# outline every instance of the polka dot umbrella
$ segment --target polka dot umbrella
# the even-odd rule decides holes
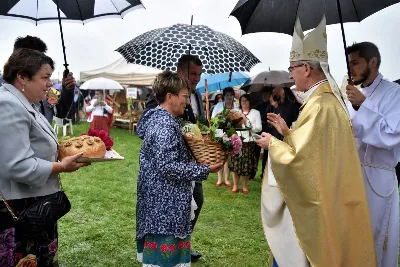
[[[176,72],[176,65],[180,57],[185,54],[197,55],[201,60],[203,64],[203,72],[211,74],[230,72],[249,71],[255,65],[260,62],[249,50],[240,43],[231,37],[223,33],[213,30],[205,25],[195,25],[177,24],[170,27],[155,29],[140,35],[117,49],[129,63],[144,65],[163,70],[168,69]]]

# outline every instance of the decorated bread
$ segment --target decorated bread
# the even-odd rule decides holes
[[[235,125],[240,125],[244,123],[244,116],[242,112],[235,110],[230,110],[229,114],[227,116],[232,122]]]
[[[94,158],[103,158],[106,152],[106,148],[105,144],[99,137],[84,135],[68,139],[61,142],[59,148],[59,161],[66,157],[75,155],[82,152],[84,153],[81,157]]]

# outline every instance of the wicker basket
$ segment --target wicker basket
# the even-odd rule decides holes
[[[205,140],[198,138],[194,138],[184,135],[184,138],[188,144],[196,160],[200,164],[207,164],[207,165],[220,163],[226,161],[227,155],[223,150],[222,144],[214,142],[210,140]]]

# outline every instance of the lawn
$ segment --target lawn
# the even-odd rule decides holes
[[[138,158],[141,142],[137,136],[130,135],[126,129],[112,129],[110,134],[114,139],[114,149],[125,157],[124,161],[109,163],[95,163],[74,173],[62,175],[63,187],[72,204],[72,210],[59,222],[59,261],[62,267],[95,266],[113,266],[124,267],[141,266],[136,261],[135,224],[136,192],[136,184],[139,167]],[[193,248],[203,254],[202,258],[192,266],[218,266],[253,267],[268,266],[268,249],[262,229],[260,215],[260,190],[261,182],[258,174],[256,180],[249,182],[249,195],[237,194],[233,195],[227,187],[215,187],[216,175],[212,173],[207,181],[203,182],[205,202],[192,237]],[[81,123],[73,126],[75,135],[86,132],[88,128],[88,123]]]

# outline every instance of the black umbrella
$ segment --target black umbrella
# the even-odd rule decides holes
[[[144,65],[159,69],[169,69],[176,72],[176,63],[181,56],[187,54],[197,55],[202,60],[203,66],[203,71],[210,74],[229,72],[249,71],[255,65],[260,62],[247,48],[231,37],[223,33],[213,30],[206,26],[200,25],[177,24],[170,27],[152,30],[136,37],[132,40],[117,49],[129,63]]]
[[[246,91],[248,93],[261,91],[265,87],[275,87],[279,86],[286,87],[290,87],[294,84],[294,80],[289,78],[289,73],[286,71],[278,71],[275,70],[271,71],[265,71],[258,74],[254,76],[241,86],[241,89]]]
[[[238,19],[242,29],[243,34],[259,32],[275,32],[288,34],[292,35],[297,15],[300,19],[303,30],[308,30],[314,28],[321,20],[324,13],[326,16],[327,24],[332,24],[341,23],[342,34],[344,46],[346,50],[346,41],[343,26],[343,22],[359,22],[371,15],[387,7],[400,2],[400,0],[289,0],[283,0],[279,1],[273,0],[240,0],[230,14]],[[349,78],[350,76],[349,65],[347,57],[346,58]]]
[[[143,6],[140,0],[120,0],[116,1],[110,0],[54,0],[4,0],[0,2],[0,18],[11,18],[31,21],[37,24],[43,22],[56,20],[59,22],[64,58],[64,65],[66,69],[64,75],[69,72],[65,49],[61,20],[81,21],[83,23],[106,17],[119,17],[121,18],[130,11],[143,7]]]

